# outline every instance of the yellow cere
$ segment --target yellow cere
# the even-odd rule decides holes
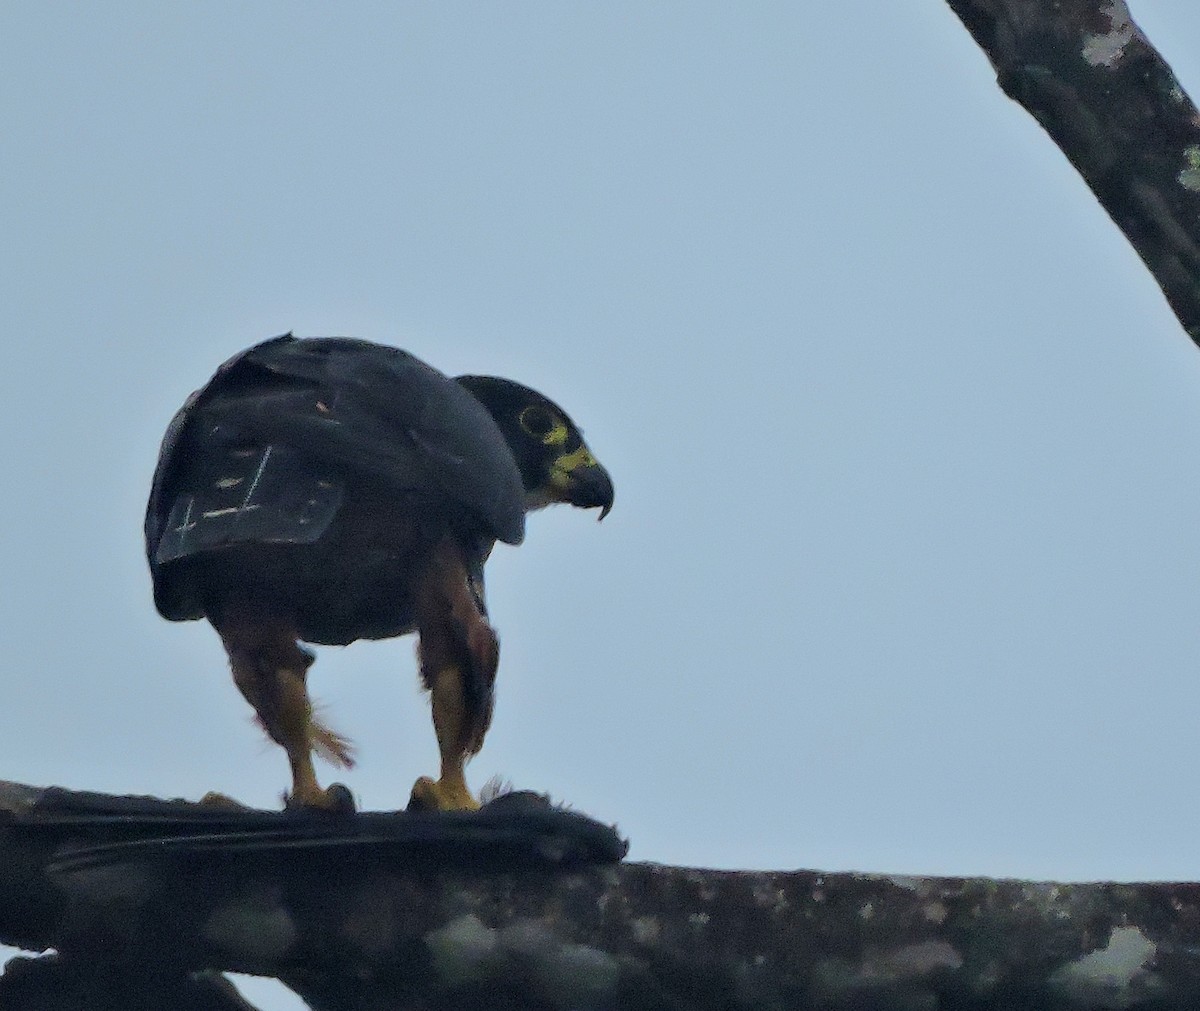
[[[598,463],[586,445],[581,445],[571,453],[562,455],[555,460],[552,466],[550,480],[553,485],[561,488],[566,486],[570,483],[572,473],[579,468],[593,466]]]

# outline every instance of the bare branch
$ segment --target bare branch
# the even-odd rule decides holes
[[[1001,88],[1034,116],[1084,178],[1115,223],[1122,230],[1150,270],[1188,334],[1200,344],[1200,117],[1168,66],[1133,21],[1124,0],[946,0],[994,65]]]

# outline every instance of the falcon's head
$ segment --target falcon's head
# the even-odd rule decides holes
[[[526,493],[527,509],[536,509],[555,502],[563,502],[584,508],[599,507],[601,520],[612,510],[614,490],[610,476],[588,448],[579,429],[559,406],[536,391],[512,381],[495,376],[456,376],[457,381],[481,402],[492,416],[505,439],[520,470]]]

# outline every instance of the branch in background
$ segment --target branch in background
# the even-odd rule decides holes
[[[1188,334],[1200,345],[1200,117],[1168,66],[1133,21],[1124,0],[946,0],[994,65],[1001,89],[1033,115],[1070,160],[1147,265]]]
[[[133,992],[162,992],[170,986],[212,986],[211,972],[238,971],[278,977],[316,1008],[528,1009],[787,1008],[971,1009],[1188,1008],[1200,1006],[1200,886],[1189,884],[1063,885],[982,879],[894,877],[807,872],[729,872],[610,862],[622,849],[613,832],[581,816],[519,806],[462,836],[471,816],[448,821],[440,839],[430,833],[446,816],[426,815],[406,842],[405,814],[308,819],[267,812],[222,812],[181,802],[99,797],[0,784],[0,887],[0,940],[36,950],[54,946],[70,982],[86,990],[88,975]],[[26,961],[0,981],[0,1005],[18,1011],[54,1005],[15,1002]]]

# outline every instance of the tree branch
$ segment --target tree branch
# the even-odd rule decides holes
[[[1168,66],[1133,21],[1124,0],[946,0],[996,68],[1000,88],[1034,116],[1070,160],[1151,271],[1180,322],[1195,342],[1200,340],[1200,117]]]
[[[810,872],[730,872],[637,864],[589,863],[619,856],[612,832],[581,816],[517,804],[501,816],[371,815],[310,819],[269,812],[222,812],[181,802],[99,797],[2,784],[0,793],[0,914],[0,940],[38,950],[53,945],[73,971],[162,985],[209,969],[277,976],[317,1009],[815,1008],[966,1009],[1190,1008],[1200,1005],[1200,886],[1189,884],[1052,884],[970,878],[918,878]],[[46,1006],[12,1003],[0,979],[0,1004],[17,1009]]]

